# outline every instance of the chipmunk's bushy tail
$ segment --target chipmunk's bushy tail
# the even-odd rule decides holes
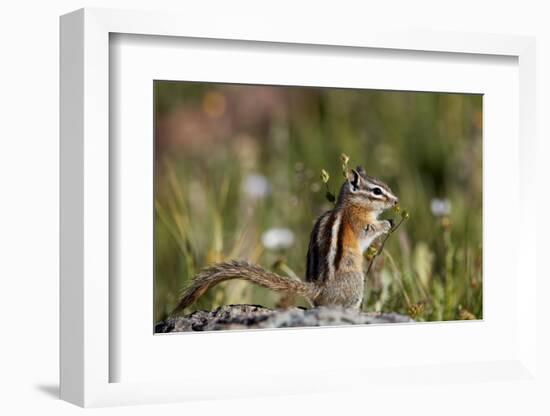
[[[217,263],[201,271],[194,279],[188,288],[184,290],[179,303],[172,313],[172,315],[180,312],[193,303],[210,288],[223,281],[235,279],[243,279],[278,292],[289,292],[303,296],[312,301],[316,296],[317,290],[313,284],[306,282],[284,277],[272,272],[266,270],[260,266],[243,261],[232,260],[227,262]]]

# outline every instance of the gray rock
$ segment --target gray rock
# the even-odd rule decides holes
[[[394,313],[366,313],[348,309],[319,307],[310,309],[306,309],[294,307],[282,310],[274,310],[256,305],[226,305],[211,311],[197,311],[185,316],[170,317],[156,324],[155,333],[221,330],[249,329],[254,328],[270,328],[303,327],[393,323],[414,322],[410,317]]]

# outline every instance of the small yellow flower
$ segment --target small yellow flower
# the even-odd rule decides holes
[[[467,310],[465,309],[461,309],[459,312],[459,319],[464,320],[475,320],[477,319],[475,315]]]
[[[321,179],[324,184],[328,183],[330,176],[326,170],[322,169],[321,172]]]
[[[420,302],[415,304],[410,305],[408,309],[408,313],[411,318],[415,319],[421,316],[424,311],[424,302]]]
[[[402,212],[401,210],[401,217],[406,220],[409,219],[410,216],[408,211],[407,210],[403,210]]]

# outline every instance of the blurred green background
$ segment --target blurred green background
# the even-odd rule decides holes
[[[343,181],[340,153],[350,156],[350,166],[363,165],[369,174],[385,181],[400,198],[401,208],[410,212],[410,217],[386,243],[384,253],[377,257],[367,280],[364,309],[370,311],[391,311],[408,314],[418,320],[482,319],[482,95],[245,85],[154,81],[155,101],[155,321],[162,319],[175,307],[181,291],[200,269],[213,262],[234,258],[247,259],[282,274],[294,273],[303,278],[309,237],[315,218],[333,206],[325,197],[325,188],[320,179],[321,168],[332,175],[328,185],[335,194]],[[190,309],[211,309],[224,304],[250,303],[273,307],[295,304],[307,306],[303,299],[290,299],[243,281],[230,281],[213,288]]]

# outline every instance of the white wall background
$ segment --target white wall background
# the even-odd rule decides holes
[[[477,1],[465,0],[452,2],[416,0],[303,2],[278,0],[269,2],[239,1],[213,2],[144,0],[78,1],[59,0],[43,1],[20,0],[3,3],[0,13],[0,182],[1,186],[0,213],[0,316],[2,320],[2,339],[0,343],[0,412],[7,415],[37,412],[62,415],[80,413],[81,409],[57,400],[58,380],[58,131],[59,77],[58,16],[81,7],[104,7],[173,10],[206,15],[245,13],[253,18],[277,21],[283,26],[287,20],[303,22],[305,31],[309,20],[324,20],[328,31],[349,25],[368,26],[370,22],[387,20],[388,24],[404,27],[428,27],[444,30],[466,29],[477,32],[537,35],[538,129],[539,173],[536,178],[540,191],[537,222],[532,225],[539,228],[539,275],[550,277],[549,267],[543,263],[548,227],[548,166],[550,130],[547,120],[550,113],[550,13],[546,10],[545,1]],[[355,413],[472,415],[485,413],[498,414],[550,414],[547,394],[550,390],[549,334],[539,329],[541,375],[547,384],[534,389],[529,382],[519,386],[503,383],[489,383],[482,386],[456,385],[433,385],[428,389],[392,388],[382,397],[370,397],[367,391],[362,397],[340,393],[328,396],[290,397],[193,403],[92,410],[100,414],[149,414],[154,411],[169,414],[259,414],[266,415],[303,412],[320,414]],[[550,284],[544,280],[538,288],[539,322],[550,322],[545,293],[550,293]],[[412,404],[412,397],[425,397],[422,407]]]

